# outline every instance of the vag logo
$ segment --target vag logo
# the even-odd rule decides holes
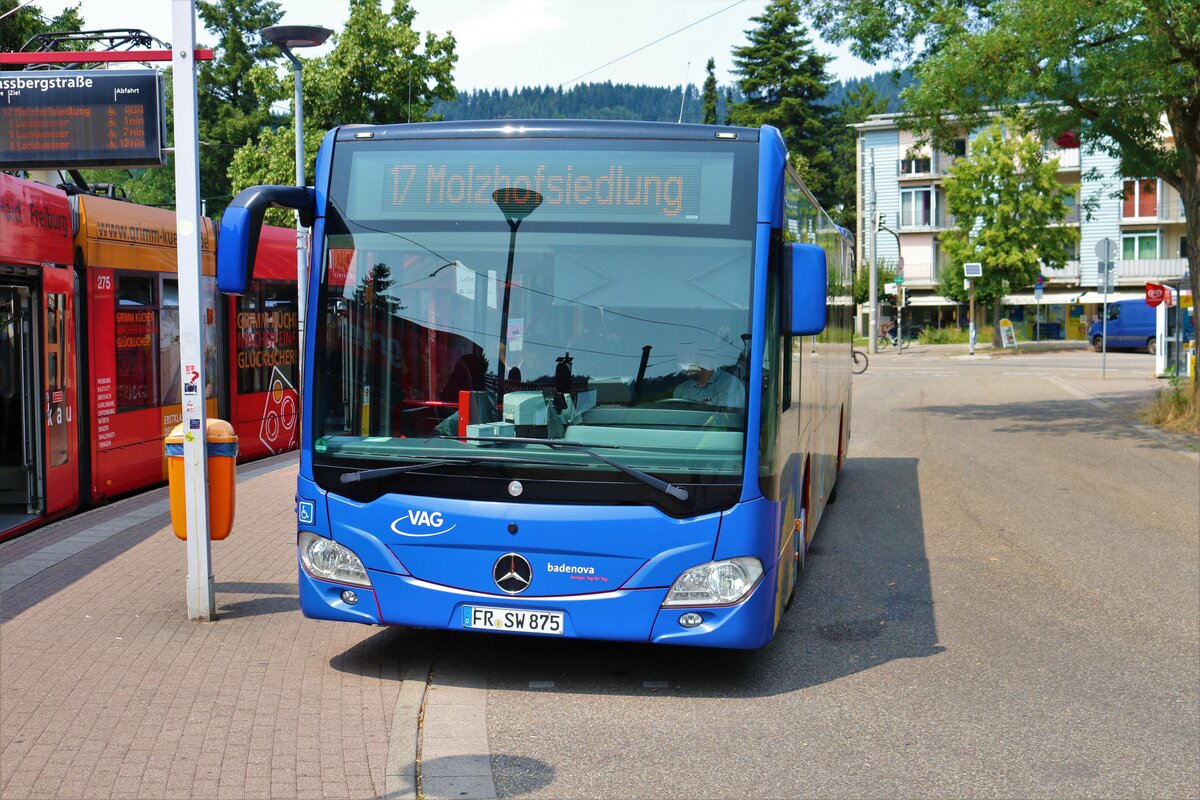
[[[401,536],[416,537],[428,537],[444,534],[457,527],[453,525],[444,528],[445,520],[440,512],[433,512],[409,509],[405,515],[394,520],[390,527],[392,531]]]

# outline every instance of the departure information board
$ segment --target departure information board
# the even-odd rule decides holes
[[[0,169],[159,166],[164,164],[165,119],[161,73],[151,70],[106,70],[64,71],[0,72]]]

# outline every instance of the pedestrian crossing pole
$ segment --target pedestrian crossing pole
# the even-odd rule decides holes
[[[204,305],[201,294],[201,223],[199,190],[197,92],[195,61],[195,0],[172,0],[172,64],[173,70],[175,166],[180,347],[182,399],[184,481],[187,539],[187,604],[189,620],[208,621],[215,617],[208,508],[206,433],[206,390],[207,380],[204,357],[203,323]]]

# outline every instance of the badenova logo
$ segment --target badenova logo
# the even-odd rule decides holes
[[[394,520],[390,526],[391,530],[401,536],[414,537],[429,537],[444,534],[454,529],[456,525],[445,526],[446,521],[440,512],[432,512],[409,509],[405,515]],[[408,529],[402,529],[401,525]]]
[[[547,572],[554,573],[564,573],[584,575],[595,575],[595,569],[590,566],[581,566],[562,564],[558,564],[546,563]]]

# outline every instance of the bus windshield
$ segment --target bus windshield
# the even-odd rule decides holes
[[[733,147],[703,143],[594,141],[506,142],[483,148],[478,141],[339,144],[326,214],[319,328],[314,377],[314,469],[324,488],[346,494],[339,477],[367,469],[382,477],[355,490],[372,497],[386,491],[490,498],[489,482],[503,481],[505,500],[517,498],[513,480],[540,487],[519,499],[564,502],[606,501],[657,502],[632,472],[692,488],[692,513],[700,505],[734,501],[741,484],[747,418],[753,252],[753,178]]]

